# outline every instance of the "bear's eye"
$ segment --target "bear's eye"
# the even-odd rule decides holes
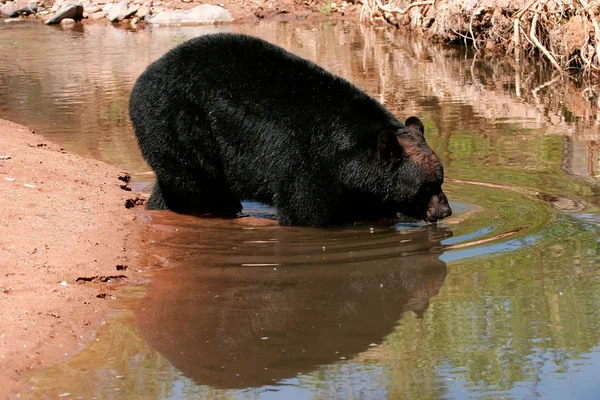
[[[419,192],[420,194],[425,195],[430,193],[433,191],[433,187],[431,183],[425,183],[420,187]]]

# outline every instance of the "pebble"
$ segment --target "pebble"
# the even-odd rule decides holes
[[[2,155],[4,156],[0,156],[0,160],[7,160],[11,159],[11,156],[7,155]]]

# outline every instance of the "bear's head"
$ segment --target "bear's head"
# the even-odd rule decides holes
[[[397,212],[410,217],[432,222],[451,216],[452,212],[447,198],[442,189],[444,178],[444,173],[441,161],[425,140],[423,123],[416,117],[411,117],[406,120],[404,128],[385,130],[379,134],[376,155],[377,163],[387,178],[385,186],[386,202]]]

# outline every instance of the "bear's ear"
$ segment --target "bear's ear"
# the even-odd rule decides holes
[[[377,155],[377,160],[389,160],[393,158],[401,158],[403,154],[403,150],[398,140],[395,130],[385,130],[380,133],[378,138]]]
[[[410,130],[415,130],[421,133],[421,135],[424,135],[424,126],[420,119],[418,117],[412,116],[405,121],[405,126]]]

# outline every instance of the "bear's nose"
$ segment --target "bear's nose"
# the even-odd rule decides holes
[[[434,222],[442,219],[452,215],[452,211],[450,206],[446,203],[438,203],[435,207],[428,210],[426,214],[426,220],[429,222]]]
[[[435,214],[436,219],[442,219],[452,215],[452,211],[450,206],[448,204],[444,204],[439,207],[438,208]]]

